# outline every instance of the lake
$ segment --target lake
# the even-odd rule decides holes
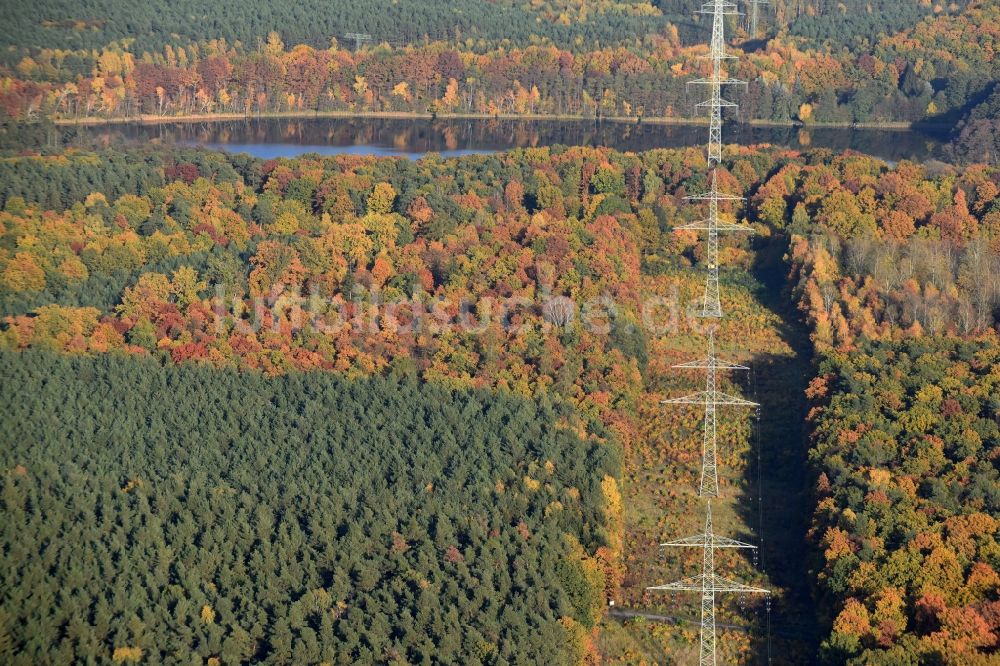
[[[123,143],[196,145],[235,152],[244,152],[260,158],[292,157],[308,153],[419,157],[431,151],[445,157],[501,151],[516,147],[563,145],[606,146],[625,151],[639,151],[654,148],[702,145],[707,141],[707,126],[640,124],[634,122],[570,120],[334,118],[301,119],[271,119],[82,126],[73,129],[81,143],[115,145]],[[724,141],[746,145],[766,143],[800,149],[821,147],[836,150],[852,149],[892,161],[905,159],[924,161],[941,157],[943,136],[914,131],[838,128],[767,127],[732,124],[725,127]]]

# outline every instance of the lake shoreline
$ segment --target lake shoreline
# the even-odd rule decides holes
[[[548,116],[437,116],[394,113],[366,114],[283,114],[250,116],[212,114],[181,117],[146,116],[110,123],[90,121],[62,125],[55,131],[81,146],[92,140],[138,144],[163,143],[247,153],[266,160],[312,153],[323,155],[346,154],[419,158],[422,154],[433,153],[448,157],[537,146],[608,146],[625,152],[702,145],[708,128],[706,123],[674,118],[637,121],[633,118],[605,118],[600,121],[575,117],[564,119]],[[889,161],[939,159],[946,137],[941,133],[901,128],[870,128],[810,125],[804,126],[759,122],[732,125],[728,131],[746,145],[773,145],[795,150],[822,148],[866,153]]]
[[[572,115],[536,114],[522,114],[440,113],[436,114],[408,112],[292,111],[247,114],[235,113],[213,113],[176,115],[142,114],[138,116],[107,118],[93,117],[52,119],[53,124],[60,126],[76,126],[157,125],[208,122],[223,122],[292,119],[298,120],[315,119],[350,119],[437,120],[474,120],[580,122],[644,125],[707,126],[707,119],[697,118],[616,116],[597,117]],[[757,127],[778,127],[807,129],[849,129],[902,131],[930,131],[937,132],[949,129],[947,125],[895,121],[872,123],[804,123],[793,121],[777,121],[753,119],[736,124]]]

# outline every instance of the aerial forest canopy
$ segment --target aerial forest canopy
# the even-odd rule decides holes
[[[689,29],[689,43],[705,40],[706,28],[697,26],[700,1],[616,0],[553,2],[465,0],[405,0],[389,3],[360,0],[349,3],[328,3],[311,0],[295,3],[226,0],[213,2],[202,0],[159,1],[137,6],[118,0],[41,0],[30,5],[19,4],[9,7],[8,19],[0,29],[0,42],[26,50],[31,48],[98,49],[116,42],[129,42],[139,52],[219,39],[254,47],[273,31],[291,43],[327,47],[332,37],[341,40],[352,34],[364,34],[377,43],[416,44],[423,40],[469,41],[524,46],[536,40],[568,48],[635,44],[662,32],[669,22]],[[835,6],[826,2],[790,2],[782,0],[775,4],[774,15],[764,17],[773,24],[788,25],[790,33],[818,43],[828,41],[856,46],[861,42],[910,28],[929,15],[967,6],[967,1],[952,4],[949,10],[918,2],[905,2],[848,0]]]
[[[704,153],[696,148],[623,153],[604,148],[534,148],[445,160],[433,155],[418,161],[351,156],[265,160],[198,149],[61,150],[57,147],[0,158],[0,366],[5,385],[23,387],[5,396],[4,508],[11,516],[3,575],[39,581],[4,596],[4,626],[14,650],[37,662],[49,642],[70,655],[165,656],[318,660],[370,654],[382,659],[515,660],[552,644],[564,648],[552,661],[591,658],[600,651],[599,611],[623,584],[622,598],[638,604],[649,573],[638,558],[623,560],[623,544],[644,549],[639,529],[673,531],[680,516],[622,519],[666,499],[680,506],[696,418],[662,419],[663,373],[697,329],[685,310],[703,288],[689,267],[704,261],[695,235],[670,230],[705,214],[684,197],[707,188]],[[960,660],[994,655],[1000,626],[995,535],[996,410],[992,396],[973,394],[993,384],[1000,295],[1000,173],[994,167],[887,162],[857,153],[726,147],[719,186],[747,198],[722,216],[754,225],[758,240],[725,239],[721,254],[724,306],[738,313],[719,335],[722,345],[748,341],[763,354],[787,346],[746,271],[774,262],[804,320],[821,369],[808,391],[815,431],[810,471],[816,501],[810,541],[824,658],[867,665],[953,654]],[[99,544],[93,566],[144,572],[132,588],[101,587],[64,561],[71,544],[24,538],[36,529]],[[228,579],[220,572],[247,561],[277,572],[264,579]],[[617,449],[663,461],[662,470],[622,470]],[[515,603],[477,596],[478,585],[501,562],[491,584]],[[422,599],[432,593],[442,603],[426,626]],[[749,424],[730,420],[720,427],[745,442]],[[884,497],[898,498],[908,515],[891,521]],[[641,496],[621,498],[619,480],[626,472]],[[847,430],[838,410],[862,414],[858,428]],[[372,541],[342,526],[352,520],[371,527]],[[869,574],[884,562],[902,565],[886,579]],[[41,592],[68,586],[82,593],[67,599]],[[75,514],[54,498],[86,498]],[[971,543],[954,536],[971,525],[982,535]],[[748,450],[734,447],[725,465],[738,466]],[[198,532],[207,537],[195,552],[183,542]],[[918,572],[943,570],[932,588]],[[430,647],[413,637],[429,630],[437,637]],[[791,412],[801,393],[781,396]],[[421,310],[439,318],[412,325]]]
[[[51,47],[74,49],[98,49],[113,42],[133,41],[138,51],[160,51],[168,44],[175,46],[220,39],[254,48],[273,31],[290,43],[326,48],[332,38],[349,42],[348,34],[365,34],[376,43],[417,44],[424,40],[466,41],[526,45],[536,38],[567,46],[577,41],[585,45],[626,43],[657,32],[666,22],[660,11],[645,1],[611,0],[583,3],[533,3],[510,0],[405,0],[394,2],[363,0],[348,3],[311,0],[293,3],[278,3],[261,0],[182,0],[178,2],[150,2],[139,6],[120,0],[44,0],[32,7],[11,7],[11,20],[0,29],[0,42],[24,48]]]
[[[689,117],[693,106],[684,83],[704,72],[703,44],[708,26],[693,2],[668,7],[639,2],[533,3],[483,1],[313,4],[180,2],[138,7],[118,2],[70,3],[52,1],[14,6],[0,36],[9,47],[0,53],[0,116],[18,120],[50,116],[65,119],[208,114],[373,112],[573,115],[587,117]],[[733,20],[731,49],[745,51],[734,74],[749,84],[740,98],[740,119],[788,123],[921,123],[950,128],[964,119],[965,139],[955,144],[974,161],[984,157],[970,136],[983,136],[982,105],[999,79],[994,26],[1000,23],[1000,0],[984,0],[933,7],[922,3],[852,3],[776,3],[765,38],[753,39]],[[354,43],[353,34],[365,34],[372,40]]]
[[[986,664],[996,654],[1000,599],[996,596],[1000,585],[1000,473],[996,463],[1000,438],[1000,355],[995,339],[988,342],[931,337],[895,343],[867,342],[848,352],[830,353],[821,364],[808,392],[814,401],[815,446],[809,455],[819,473],[812,539],[816,546],[817,594],[824,608],[839,611],[832,620],[833,632],[823,645],[826,662],[863,665],[915,663]]]
[[[705,187],[702,153],[693,149],[659,150],[636,154],[597,149],[555,147],[445,160],[431,157],[418,162],[351,157],[264,160],[199,150],[138,150],[18,157],[0,161],[0,300],[7,315],[46,314],[54,328],[38,326],[34,319],[10,319],[3,342],[20,347],[45,339],[65,349],[88,342],[219,362],[226,358],[265,368],[332,366],[370,371],[390,367],[385,349],[407,350],[422,370],[456,363],[455,349],[467,350],[465,382],[484,375],[499,384],[587,399],[571,385],[579,376],[603,377],[615,402],[635,399],[624,363],[638,369],[646,360],[638,319],[642,274],[689,264],[698,258],[693,235],[662,233],[701,214],[683,198]],[[1000,188],[994,168],[886,163],[867,156],[765,149],[734,150],[721,173],[725,186],[748,195],[748,204],[733,213],[789,238],[796,287],[816,327],[816,342],[848,344],[858,335],[891,335],[894,327],[966,334],[991,328],[998,295],[994,270],[1000,243]],[[544,343],[548,351],[596,353],[584,369],[560,362],[547,366],[538,340],[513,339],[500,327],[484,340],[451,332],[438,349],[407,331],[352,331],[356,352],[333,351],[310,333],[316,322],[293,326],[288,311],[262,330],[247,331],[253,298],[308,297],[313,291],[326,300],[316,315],[333,316],[357,287],[376,292],[387,302],[399,297],[470,299],[567,295],[581,299],[614,294],[619,311],[607,339],[585,329],[579,320],[557,322],[552,313],[525,311],[518,316],[563,332]],[[499,364],[499,339],[508,339],[523,361]],[[723,250],[738,261],[750,260],[738,243]],[[227,322],[221,331],[213,323],[218,306],[224,306]],[[258,339],[253,348],[231,344],[234,338]],[[233,310],[233,299],[247,302],[247,311]],[[300,351],[274,347],[278,338]]]
[[[0,460],[3,477],[0,582],[3,593],[0,658],[6,664],[103,662],[208,663],[531,663],[544,654],[546,664],[579,664],[605,599],[605,561],[593,555],[609,545],[607,514],[620,464],[615,445],[593,436],[582,439],[572,414],[549,404],[479,391],[459,391],[397,379],[346,380],[328,373],[291,374],[280,378],[189,365],[175,366],[133,356],[65,357],[48,352],[0,353],[0,375],[13,391],[4,391]]]
[[[0,396],[0,663],[410,664],[619,666],[686,661],[702,598],[651,594],[664,573],[704,566],[699,548],[661,554],[658,543],[704,527],[697,473],[709,422],[704,410],[663,411],[664,400],[704,388],[704,376],[676,370],[709,336],[696,312],[707,262],[718,267],[723,317],[712,331],[720,355],[750,367],[718,378],[718,389],[762,408],[719,415],[717,528],[760,548],[719,554],[716,572],[773,591],[767,602],[718,598],[720,662],[837,666],[984,666],[1000,659],[1000,50],[1000,0],[771,0],[754,35],[746,15],[726,17],[727,76],[745,81],[724,121],[912,128],[947,133],[947,146],[924,164],[807,147],[814,131],[782,130],[806,148],[724,145],[718,162],[696,147],[625,152],[605,147],[557,146],[414,160],[348,154],[271,159],[172,145],[118,144],[118,130],[83,135],[80,125],[229,118],[250,128],[295,117],[383,117],[418,128],[465,123],[520,125],[546,115],[601,129],[610,118],[638,144],[658,122],[688,122],[698,100],[687,84],[709,72],[702,0],[358,0],[351,2],[42,0],[5,3],[0,27]],[[727,235],[708,253],[694,227],[716,214],[722,226],[756,232]],[[714,185],[728,194],[716,211],[697,195]]]

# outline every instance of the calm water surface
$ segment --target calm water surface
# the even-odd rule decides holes
[[[696,126],[640,124],[608,121],[604,122],[549,120],[325,118],[321,119],[267,119],[79,127],[80,141],[116,144],[124,142],[195,145],[235,152],[244,152],[260,158],[291,157],[308,153],[419,157],[430,152],[446,156],[495,152],[517,147],[564,145],[605,146],[629,152],[655,148],[703,145],[707,138],[707,127]],[[809,148],[852,149],[892,161],[906,159],[922,161],[941,157],[942,137],[920,132],[862,129],[804,129],[789,127],[759,127],[728,125],[724,135],[726,142],[747,145],[766,143],[799,149]]]

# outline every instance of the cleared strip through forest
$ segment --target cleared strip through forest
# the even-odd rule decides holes
[[[720,414],[720,466],[723,495],[716,510],[718,531],[762,546],[757,574],[746,556],[724,561],[720,574],[743,578],[774,590],[770,626],[762,603],[742,607],[736,598],[721,604],[718,628],[728,651],[719,654],[724,663],[767,663],[778,664],[805,664],[816,655],[817,634],[806,564],[805,534],[810,514],[806,461],[804,388],[812,375],[809,337],[784,289],[787,268],[782,258],[787,239],[772,237],[757,243],[749,271],[731,270],[722,275],[722,295],[729,315],[721,322],[719,354],[752,367],[750,375],[731,378],[730,390],[762,404],[760,422],[744,414]],[[696,492],[701,433],[700,413],[664,415],[659,398],[686,392],[698,382],[698,376],[680,377],[668,371],[670,364],[686,359],[699,348],[703,335],[683,322],[679,332],[650,341],[650,362],[644,377],[647,396],[638,409],[642,441],[627,452],[625,484],[626,572],[620,598],[602,630],[602,652],[609,663],[688,663],[695,625],[671,619],[698,617],[697,599],[647,595],[644,590],[649,581],[692,574],[697,568],[695,560],[660,551],[657,545],[669,535],[697,530]],[[681,309],[701,292],[701,282],[696,272],[684,270],[665,276],[645,276],[647,288],[656,295],[679,294]]]

